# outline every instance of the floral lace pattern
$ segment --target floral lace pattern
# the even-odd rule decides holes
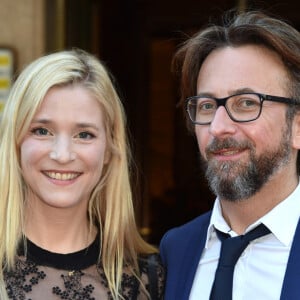
[[[65,261],[66,255],[55,254],[55,267],[50,265],[48,261],[45,265],[38,258],[38,263],[24,256],[17,257],[14,271],[5,271],[4,276],[6,287],[9,299],[18,300],[52,300],[56,299],[75,300],[97,300],[101,299],[114,300],[108,288],[108,283],[101,264],[95,263],[80,270],[75,270],[71,271],[63,268],[58,268],[57,262],[61,259]],[[155,285],[156,295],[151,295],[151,300],[156,300],[163,299],[164,271],[159,258],[160,257],[156,254],[139,258],[140,271],[141,273],[141,280],[145,286],[146,290],[150,293],[151,289],[150,285]],[[138,279],[133,275],[128,272],[124,271],[121,284],[121,294],[125,300],[144,300],[149,299],[144,292]],[[149,274],[150,267],[154,271],[155,275],[150,284]],[[69,256],[66,260],[70,260]],[[35,248],[35,255],[37,254]],[[68,256],[73,254],[67,254]]]
[[[95,298],[89,296],[93,293],[94,287],[90,284],[84,287],[82,286],[81,282],[81,278],[84,274],[83,272],[79,271],[73,271],[66,275],[61,275],[62,280],[63,278],[65,290],[64,291],[57,286],[52,288],[53,294],[60,296],[61,299],[70,299],[79,300],[83,299],[90,300],[95,300]]]
[[[5,277],[8,295],[10,299],[17,300],[25,300],[25,293],[32,291],[33,286],[38,284],[40,280],[42,280],[47,276],[43,271],[39,271],[37,267],[34,263],[30,262],[25,263],[18,259],[16,263],[16,268],[14,272],[9,272],[5,273]],[[27,299],[30,300],[32,299]]]

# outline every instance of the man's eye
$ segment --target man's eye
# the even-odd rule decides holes
[[[95,137],[96,136],[88,132],[81,132],[78,134],[78,138],[83,139],[91,139]]]
[[[256,101],[249,99],[245,99],[241,102],[242,106],[247,107],[255,106],[257,105],[257,101]]]
[[[47,129],[43,128],[35,128],[31,130],[32,133],[36,135],[41,136],[49,135],[50,133]]]
[[[236,106],[240,109],[255,109],[259,108],[260,104],[260,102],[254,99],[248,98],[241,98],[243,99],[239,99],[239,100],[236,104]]]
[[[198,110],[201,111],[205,111],[214,110],[216,106],[215,103],[211,102],[203,102],[198,105]]]

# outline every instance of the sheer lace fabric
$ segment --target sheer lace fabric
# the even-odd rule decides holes
[[[101,263],[97,263],[97,258],[99,251],[99,245],[96,241],[86,249],[75,253],[67,254],[62,254],[52,253],[40,248],[32,243],[28,241],[28,249],[26,258],[22,250],[16,261],[15,269],[4,274],[7,292],[10,299],[19,300],[52,300],[56,299],[77,300],[100,300],[105,299],[109,300],[113,299],[109,291],[107,281],[102,268]],[[152,300],[163,299],[164,272],[158,254],[153,254],[151,262],[149,260],[150,256],[140,257],[139,262],[141,274],[141,279],[149,293],[150,290],[149,281],[149,267],[153,267],[155,271],[155,282],[153,282],[157,291],[157,295],[151,295]],[[121,292],[125,300],[149,300],[137,278],[124,268]]]

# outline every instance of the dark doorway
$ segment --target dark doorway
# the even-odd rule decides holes
[[[131,136],[132,147],[137,170],[133,180],[137,203],[136,210],[138,223],[145,238],[157,245],[163,233],[171,227],[180,225],[211,208],[214,197],[208,189],[200,169],[197,146],[193,136],[187,131],[181,109],[177,108],[178,94],[178,85],[170,69],[172,57],[178,46],[186,37],[199,29],[210,20],[218,19],[224,11],[236,7],[262,8],[282,16],[294,25],[300,24],[299,1],[252,1],[216,0],[210,1],[188,0],[182,1],[166,0],[66,0],[64,12],[65,16],[65,44],[67,48],[80,47],[97,55],[108,67],[115,77],[128,117],[128,131]],[[53,1],[48,1],[49,13],[53,8]],[[48,21],[48,30],[52,23]]]

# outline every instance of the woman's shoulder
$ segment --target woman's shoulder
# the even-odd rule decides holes
[[[164,268],[159,253],[150,253],[152,254],[147,254],[139,255],[138,260],[141,273],[151,274],[151,272],[156,272],[158,275],[163,276],[164,274]]]
[[[160,256],[158,252],[154,253],[144,254],[139,254],[138,257],[139,264],[140,263],[148,265],[150,264],[153,265],[162,265]]]
[[[164,288],[165,280],[165,271],[159,254],[157,253],[148,254],[140,255],[138,259],[139,263],[140,270],[142,278],[146,275],[147,280],[146,281],[146,287],[151,296],[151,299],[163,299]]]

